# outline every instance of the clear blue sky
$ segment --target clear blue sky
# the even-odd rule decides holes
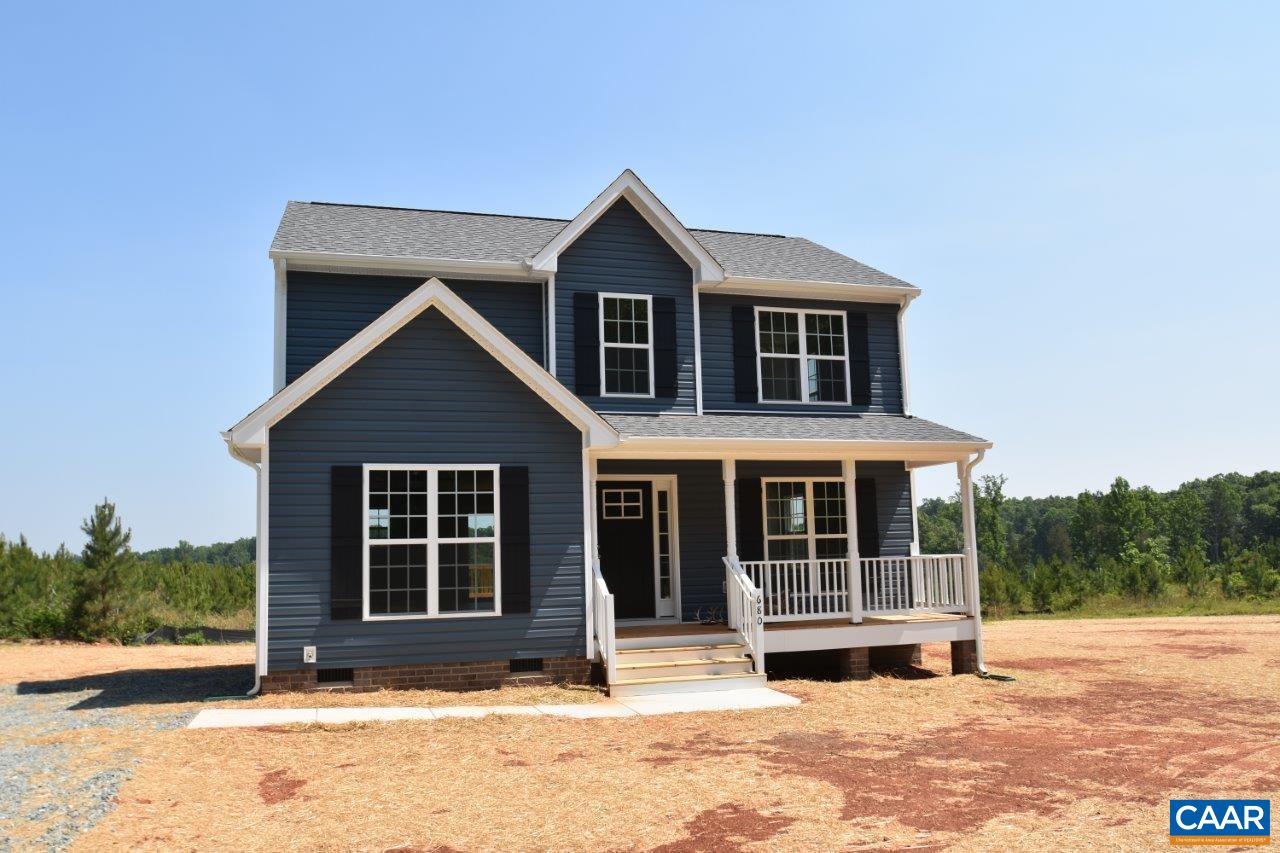
[[[0,531],[46,549],[81,542],[77,524],[104,494],[116,500],[140,547],[228,539],[253,533],[253,474],[228,456],[218,434],[270,394],[272,273],[266,250],[286,199],[325,200],[570,217],[625,167],[633,167],[687,225],[805,235],[923,287],[909,318],[915,410],[997,442],[982,470],[1007,473],[1009,493],[1040,495],[1103,487],[1117,474],[1161,488],[1223,470],[1280,466],[1280,57],[1280,7],[1274,4],[641,3],[619,9],[599,4],[466,4],[461,10],[370,4],[211,4],[9,5],[0,56],[0,237],[3,304]],[[954,490],[953,469],[921,476],[924,495]]]

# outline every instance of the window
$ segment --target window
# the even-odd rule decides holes
[[[847,532],[843,481],[830,479],[784,480],[764,479],[763,486],[766,560],[837,559],[847,557]]]
[[[611,520],[625,519],[630,520],[640,520],[644,518],[643,505],[643,491],[639,489],[603,489],[602,494],[602,514],[604,519]]]
[[[365,581],[366,619],[383,619],[498,614],[498,466],[366,465],[366,506]]]
[[[607,396],[631,396],[654,397],[651,328],[651,297],[602,294],[600,299],[601,345],[601,363],[603,379],[603,393]]]
[[[760,402],[787,402],[847,404],[849,380],[844,313],[839,312],[788,310],[756,308]]]

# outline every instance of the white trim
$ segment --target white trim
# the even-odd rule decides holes
[[[557,325],[555,279],[555,275],[553,274],[548,277],[546,285],[546,298],[544,308],[544,330],[548,356],[546,362],[548,372],[554,377],[557,373],[557,355],[556,350],[557,336],[556,331]]]
[[[365,463],[362,467],[362,620],[367,622],[398,621],[445,620],[501,616],[501,503],[500,464]],[[428,476],[428,533],[427,538],[369,539],[369,475],[371,470],[388,471],[425,471]],[[369,585],[370,577],[369,554],[371,545],[383,546],[406,545],[424,545],[427,551],[427,613],[397,614],[371,614],[369,602]],[[439,612],[439,544],[492,544],[494,561],[493,597],[494,609],[490,611]],[[440,537],[438,506],[440,471],[491,471],[493,476],[494,530],[492,537]]]
[[[607,422],[438,279],[432,278],[418,288],[243,419],[230,430],[228,440],[238,447],[265,446],[268,429],[291,412],[352,365],[428,308],[436,308],[506,367],[544,400],[587,434],[590,446],[608,447],[617,444],[617,433]]]
[[[582,501],[583,523],[583,545],[582,550],[584,577],[584,612],[586,629],[586,657],[590,660],[594,660],[595,652],[594,623],[594,573],[593,569],[595,558],[594,533],[594,473],[595,465],[590,453],[588,437],[584,431],[582,451]]]
[[[699,415],[703,414],[702,350],[701,345],[700,298],[700,292],[695,284],[692,296],[692,306],[694,331],[695,405],[695,413]]]
[[[660,600],[660,558],[658,546],[658,490],[667,490],[669,497],[668,504],[673,613],[668,616],[643,617],[631,620],[618,620],[619,622],[656,624],[682,621],[679,526],[678,515],[678,474],[601,474],[597,472],[592,485],[592,497],[598,496],[600,482],[648,482],[651,487],[651,501],[649,517],[654,548],[653,570],[654,588],[654,613],[658,613]],[[591,509],[595,518],[602,514],[598,505]],[[643,519],[604,519],[609,521],[638,520]]]
[[[712,283],[724,281],[725,271],[715,259],[631,170],[627,169],[596,197],[545,246],[527,262],[533,272],[556,273],[559,254],[570,245],[620,198],[625,198],[693,269],[695,283],[705,282]]]
[[[402,270],[413,273],[438,275],[457,273],[486,274],[526,280],[541,280],[546,276],[534,273],[522,262],[501,262],[464,259],[399,256],[389,256],[370,254],[312,251],[271,250],[268,256],[273,260],[287,260],[292,266],[313,265],[332,267],[348,267]]]
[[[841,559],[837,557],[821,557],[817,555],[816,542],[820,539],[849,539],[848,528],[845,534],[817,534],[814,511],[814,484],[819,482],[832,483],[844,483],[843,477],[796,477],[776,476],[761,478],[761,500],[763,548],[765,562],[786,561],[806,561],[816,565],[816,561]],[[770,535],[768,531],[769,525],[767,483],[804,483],[805,516],[806,532],[802,534],[782,534]],[[769,541],[794,540],[804,539],[807,544],[807,557],[802,558],[784,557],[773,557],[769,555]],[[845,496],[846,524],[847,529],[850,522],[847,511],[849,498],[847,492]]]
[[[920,555],[920,541],[918,515],[918,506],[919,502],[916,487],[916,469],[908,466],[909,484],[911,495],[912,521],[912,528],[913,534],[910,552],[912,556],[916,556]]]
[[[846,313],[838,310],[788,308],[755,305],[754,309],[757,386],[757,403],[761,405],[796,404],[806,407],[823,406],[851,406],[850,343],[848,332]],[[798,354],[763,353],[760,336],[760,312],[775,314],[793,314],[797,316]],[[776,399],[766,399],[763,395],[762,360],[766,358],[796,359],[799,363],[797,380],[801,396],[800,400]],[[808,385],[808,363],[810,359],[826,361],[842,361],[844,366],[845,395],[843,400],[811,400]],[[813,355],[807,352],[807,319],[811,314],[839,317],[843,352],[843,356]]]
[[[906,313],[911,301],[904,298],[897,315],[898,333],[898,343],[901,391],[903,415],[911,416],[910,379],[907,344]]]
[[[975,639],[976,630],[973,618],[947,620],[846,625],[838,627],[802,628],[787,630],[772,630],[764,632],[766,654],[844,648],[884,646]]]
[[[257,683],[269,672],[269,528],[270,491],[269,486],[269,448],[265,443],[261,449],[257,483],[257,534],[255,559],[256,563],[255,666]]]
[[[921,289],[913,287],[870,285],[812,280],[771,279],[729,276],[723,282],[715,284],[703,283],[697,285],[700,290],[713,294],[721,294],[831,300],[863,302],[901,303],[904,299],[910,300],[920,295]]]
[[[597,293],[598,336],[600,343],[598,357],[601,382],[601,398],[622,398],[651,399],[655,398],[654,354],[654,332],[652,294],[629,294],[609,292]],[[627,392],[609,392],[606,367],[605,350],[609,347],[616,349],[644,349],[647,354],[648,364],[649,394],[642,394]],[[646,344],[631,343],[607,342],[605,338],[605,313],[604,306],[606,299],[625,300],[632,302],[644,302],[646,306]]]
[[[857,530],[857,514],[856,459],[845,458],[841,461],[845,495],[847,550],[847,567],[846,586],[849,597],[850,623],[859,624],[863,617],[863,604],[861,578],[861,561]]]
[[[273,394],[282,389],[286,383],[286,360],[287,352],[286,345],[287,323],[287,262],[283,259],[277,259],[273,261],[274,271],[274,318],[273,341]]]

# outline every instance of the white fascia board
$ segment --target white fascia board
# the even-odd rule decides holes
[[[702,293],[795,298],[825,299],[860,302],[908,303],[922,293],[921,289],[913,287],[883,286],[821,281],[748,278],[732,276],[717,284],[702,283],[698,288]]]
[[[439,275],[452,273],[475,274],[485,274],[534,280],[541,280],[547,277],[543,274],[532,272],[524,262],[509,262],[403,256],[386,256],[352,253],[341,253],[281,250],[271,250],[268,255],[272,260],[284,260],[292,267],[309,265],[340,268],[345,267],[372,269],[381,269]]]
[[[545,246],[529,260],[530,269],[536,272],[553,273],[557,270],[558,256],[620,198],[626,198],[646,220],[693,268],[695,282],[715,283],[725,279],[724,270],[711,254],[631,170],[627,169],[576,216]]]
[[[590,447],[609,447],[617,444],[618,434],[608,423],[437,278],[432,278],[414,291],[243,419],[229,431],[229,443],[240,449],[265,446],[269,428],[299,406],[335,378],[427,309],[434,308],[440,311],[556,410],[582,429]]]
[[[615,446],[600,452],[601,458],[692,458],[705,459],[734,458],[801,459],[810,458],[853,459],[871,461],[902,461],[933,464],[963,460],[979,450],[991,449],[992,442],[944,442],[922,441],[894,442],[878,441],[794,439],[732,439],[728,438],[698,439],[666,437],[625,438]]]

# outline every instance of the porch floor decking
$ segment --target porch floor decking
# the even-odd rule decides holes
[[[775,622],[766,622],[765,632],[834,628],[857,629],[865,627],[900,625],[918,623],[942,623],[968,620],[969,616],[961,614],[927,613],[877,616],[864,616],[862,623],[855,625],[845,617]],[[729,629],[724,624],[681,623],[673,621],[669,623],[637,625],[617,625],[616,638],[627,639],[726,633]]]

